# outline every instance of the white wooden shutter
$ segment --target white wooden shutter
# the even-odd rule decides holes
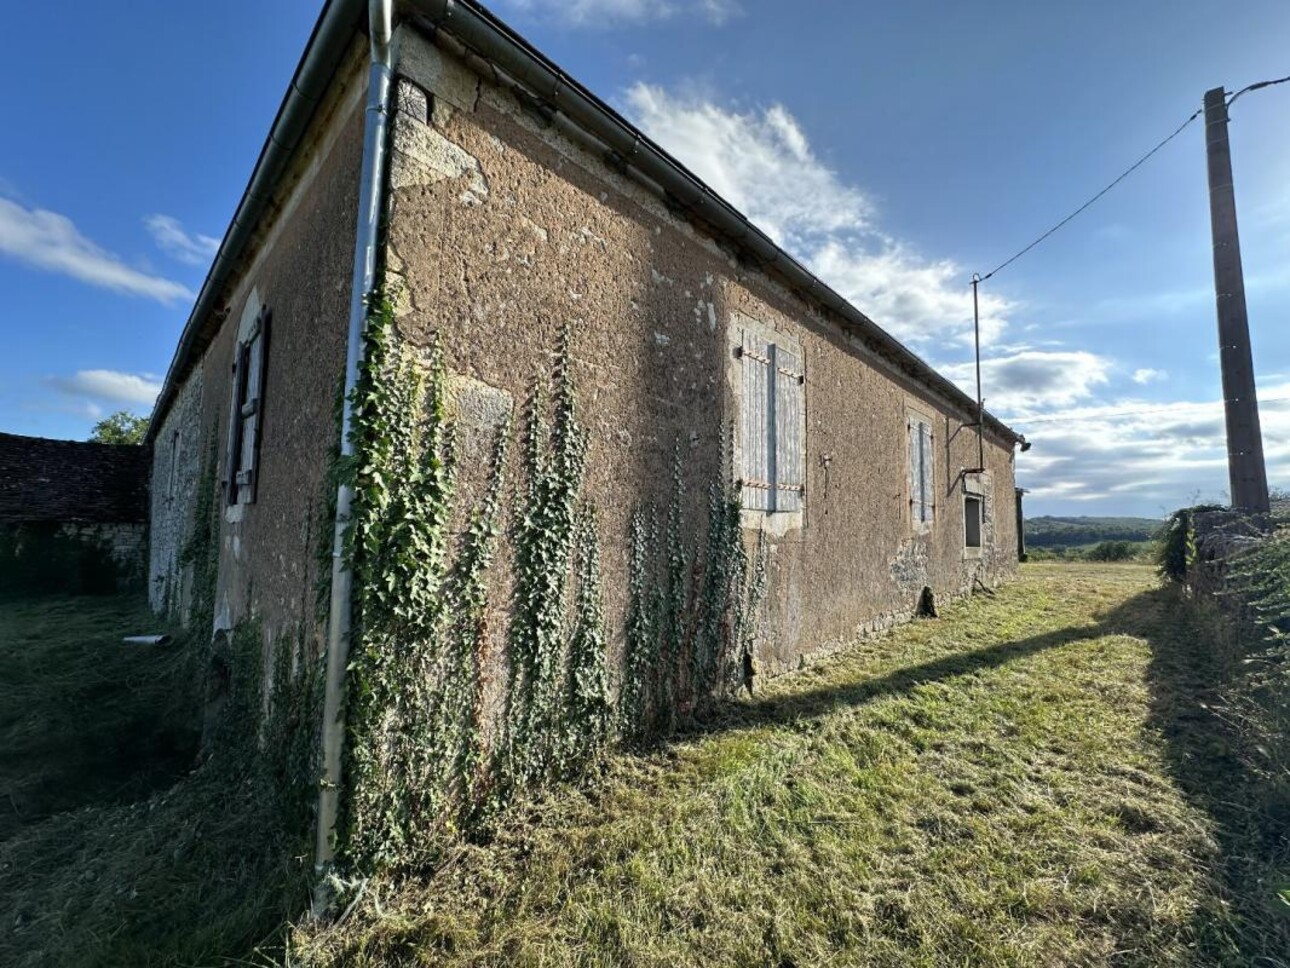
[[[771,421],[773,412],[770,402],[772,386],[771,345],[745,329],[743,333],[741,350],[742,372],[743,409],[742,459],[743,507],[754,510],[772,511],[773,456],[774,452]]]
[[[922,472],[922,484],[921,501],[923,513],[922,522],[929,523],[933,520],[935,502],[933,484],[934,455],[931,425],[925,422],[919,422],[919,432],[921,456],[920,464]]]
[[[802,390],[803,380],[800,362],[797,355],[781,346],[772,346],[774,393],[773,426],[773,439],[775,443],[773,510],[790,512],[801,511],[804,484],[804,470],[802,430]]]
[[[920,422],[911,417],[907,421],[907,439],[909,458],[909,485],[911,520],[916,527],[924,520],[923,513],[923,469],[922,465],[923,455]]]

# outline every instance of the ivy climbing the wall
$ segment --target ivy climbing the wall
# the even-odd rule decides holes
[[[675,728],[679,704],[686,695],[686,683],[682,680],[683,657],[689,637],[687,625],[689,597],[688,555],[685,541],[683,516],[686,492],[679,443],[674,447],[671,480],[671,498],[667,513],[664,579],[662,585],[662,613],[659,620],[661,638],[656,683],[658,712],[662,731],[670,733]]]
[[[566,704],[566,718],[564,762],[582,766],[591,763],[609,739],[612,725],[612,713],[607,665],[602,582],[600,568],[599,530],[595,510],[585,504],[580,514],[575,538],[577,582],[572,632],[570,638]]]
[[[443,839],[471,823],[485,794],[509,793],[521,781],[567,775],[602,747],[607,733],[608,701],[598,540],[593,513],[579,504],[587,438],[576,419],[566,334],[551,385],[536,392],[525,431],[523,496],[514,525],[515,597],[509,639],[512,674],[499,783],[483,745],[489,639],[489,575],[500,537],[510,425],[498,428],[486,491],[455,544],[449,534],[457,502],[454,430],[446,411],[446,373],[438,347],[422,354],[399,339],[388,298],[374,300],[367,331],[366,357],[353,403],[355,458],[348,468],[356,493],[346,546],[355,577],[354,642],[349,679],[345,842],[350,859],[364,867],[418,864],[441,849]],[[548,428],[545,403],[548,390],[552,413]]]
[[[523,457],[526,490],[515,517],[515,591],[511,631],[511,689],[504,768],[508,784],[571,775],[602,747],[608,735],[609,697],[605,671],[603,615],[599,575],[599,541],[593,510],[580,504],[587,457],[587,435],[577,418],[570,350],[570,330],[564,329],[550,386],[540,382],[533,393],[526,424]],[[567,618],[569,577],[575,565],[578,579],[572,618]],[[549,393],[552,413],[549,429],[544,408]]]
[[[766,586],[767,547],[764,532],[759,532],[752,562],[745,550],[738,495],[723,475],[709,484],[707,539],[690,553],[685,544],[683,468],[679,448],[674,451],[672,483],[664,547],[659,547],[657,510],[643,507],[633,515],[629,539],[628,600],[624,678],[619,695],[619,727],[624,736],[635,737],[674,730],[680,712],[695,708],[748,682],[757,640],[762,633],[761,618]],[[729,466],[729,437],[723,433],[720,444]]]
[[[450,764],[456,759],[442,685],[451,650],[443,648],[448,564],[448,530],[454,481],[453,440],[444,412],[444,372],[440,353],[433,347],[425,366],[412,349],[398,340],[390,300],[381,293],[373,301],[366,328],[365,356],[352,401],[354,458],[341,472],[350,474],[355,493],[345,544],[354,578],[354,642],[347,686],[347,754],[346,843],[353,859],[370,866],[417,860],[421,831],[433,828],[442,817]]]
[[[453,598],[455,605],[451,638],[456,652],[452,666],[454,677],[449,700],[444,704],[444,712],[456,730],[454,745],[456,752],[453,771],[461,823],[468,823],[489,779],[482,773],[485,762],[483,746],[485,687],[489,643],[487,574],[495,558],[499,533],[506,460],[509,448],[511,424],[508,418],[498,429],[493,448],[490,480],[482,503],[473,513],[465,533],[454,572]],[[454,704],[467,713],[452,720]]]
[[[186,615],[180,615],[189,627],[206,632],[213,628],[219,557],[218,537],[219,533],[218,500],[219,488],[216,477],[217,445],[213,431],[208,436],[205,455],[197,478],[192,523],[178,556],[179,571],[190,570],[190,592]],[[182,610],[185,606],[167,585],[167,609]]]
[[[389,297],[371,302],[364,362],[352,401],[354,458],[339,466],[356,493],[344,548],[354,574],[353,639],[346,700],[348,733],[342,845],[347,860],[357,868],[421,865],[437,856],[447,841],[528,785],[576,775],[596,762],[614,735],[599,518],[584,492],[589,440],[578,418],[569,328],[562,333],[550,374],[539,375],[525,412],[514,484],[506,481],[511,423],[497,427],[484,493],[470,509],[457,482],[455,430],[448,412],[446,367],[439,347],[421,351],[400,339]],[[675,450],[669,506],[637,511],[630,527],[626,645],[617,719],[618,731],[631,737],[674,728],[679,714],[736,682],[740,651],[751,647],[765,569],[745,554],[737,500],[724,482],[711,485],[706,542],[689,542],[684,467],[679,449]],[[491,578],[508,506],[511,587],[504,601]],[[490,629],[490,615],[508,617],[506,629]],[[489,655],[494,641],[505,642],[506,656]],[[494,673],[503,671],[495,696],[490,694]]]

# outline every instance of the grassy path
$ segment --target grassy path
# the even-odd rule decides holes
[[[1267,897],[1235,898],[1223,879],[1222,834],[1203,787],[1223,779],[1194,758],[1190,693],[1196,638],[1175,598],[1142,566],[1036,565],[995,597],[979,596],[782,681],[694,733],[644,755],[619,755],[584,791],[558,791],[517,811],[488,843],[463,847],[433,879],[421,884],[373,884],[351,917],[326,931],[297,930],[292,963],[668,966],[711,965],[1282,965],[1255,955],[1290,937]],[[1252,927],[1237,922],[1236,908],[1260,921]]]
[[[179,647],[153,656],[120,648],[120,630],[150,627],[141,603],[98,598],[33,600],[0,608],[0,966],[328,965],[877,966],[1290,966],[1290,906],[1276,899],[1290,884],[1290,822],[1266,824],[1250,809],[1255,789],[1209,699],[1216,676],[1212,645],[1179,598],[1139,565],[1027,565],[1019,581],[775,682],[694,731],[643,753],[621,752],[580,789],[559,788],[513,810],[485,842],[463,845],[437,873],[412,883],[372,882],[347,917],[325,929],[301,920],[311,879],[307,851],[285,845],[261,773],[216,757],[174,782],[171,764],[191,736],[194,678]]]

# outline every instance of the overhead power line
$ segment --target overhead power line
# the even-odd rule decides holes
[[[1203,112],[1202,108],[1197,110],[1191,115],[1169,135],[1108,184],[1082,205],[1029,244],[982,277],[979,281],[984,282],[1043,242],[1095,203],[1176,137]]]
[[[1099,200],[1175,138],[1203,113],[1203,107],[1198,109],[1170,134],[1082,205],[1037,238],[983,276],[974,279],[977,283],[986,281],[1043,242]],[[1290,82],[1290,75],[1281,78],[1263,81],[1248,85],[1229,98],[1227,102],[1229,108],[1240,96],[1251,91]]]
[[[1248,85],[1233,95],[1226,101],[1229,108],[1236,99],[1248,92],[1285,83],[1290,80],[1290,75],[1273,80],[1267,80]]]

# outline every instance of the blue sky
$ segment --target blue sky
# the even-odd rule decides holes
[[[1290,73],[1290,4],[1253,0],[1222,9],[1190,0],[1084,3],[765,4],[744,0],[499,0],[494,8],[548,55],[627,114],[871,316],[957,380],[970,378],[970,274],[984,273],[1068,213],[1184,120],[1211,86],[1237,87]],[[147,412],[215,246],[231,216],[319,9],[318,2],[21,5],[9,13],[0,45],[0,81],[7,92],[0,147],[0,324],[10,336],[0,362],[0,431],[83,438],[98,417],[117,408]],[[1226,479],[1213,303],[1202,125],[1197,122],[1076,222],[986,284],[986,405],[1036,441],[1018,463],[1030,513],[1157,515],[1195,498],[1224,498]],[[1290,485],[1290,85],[1250,93],[1233,108],[1232,138],[1253,335],[1271,482]]]

